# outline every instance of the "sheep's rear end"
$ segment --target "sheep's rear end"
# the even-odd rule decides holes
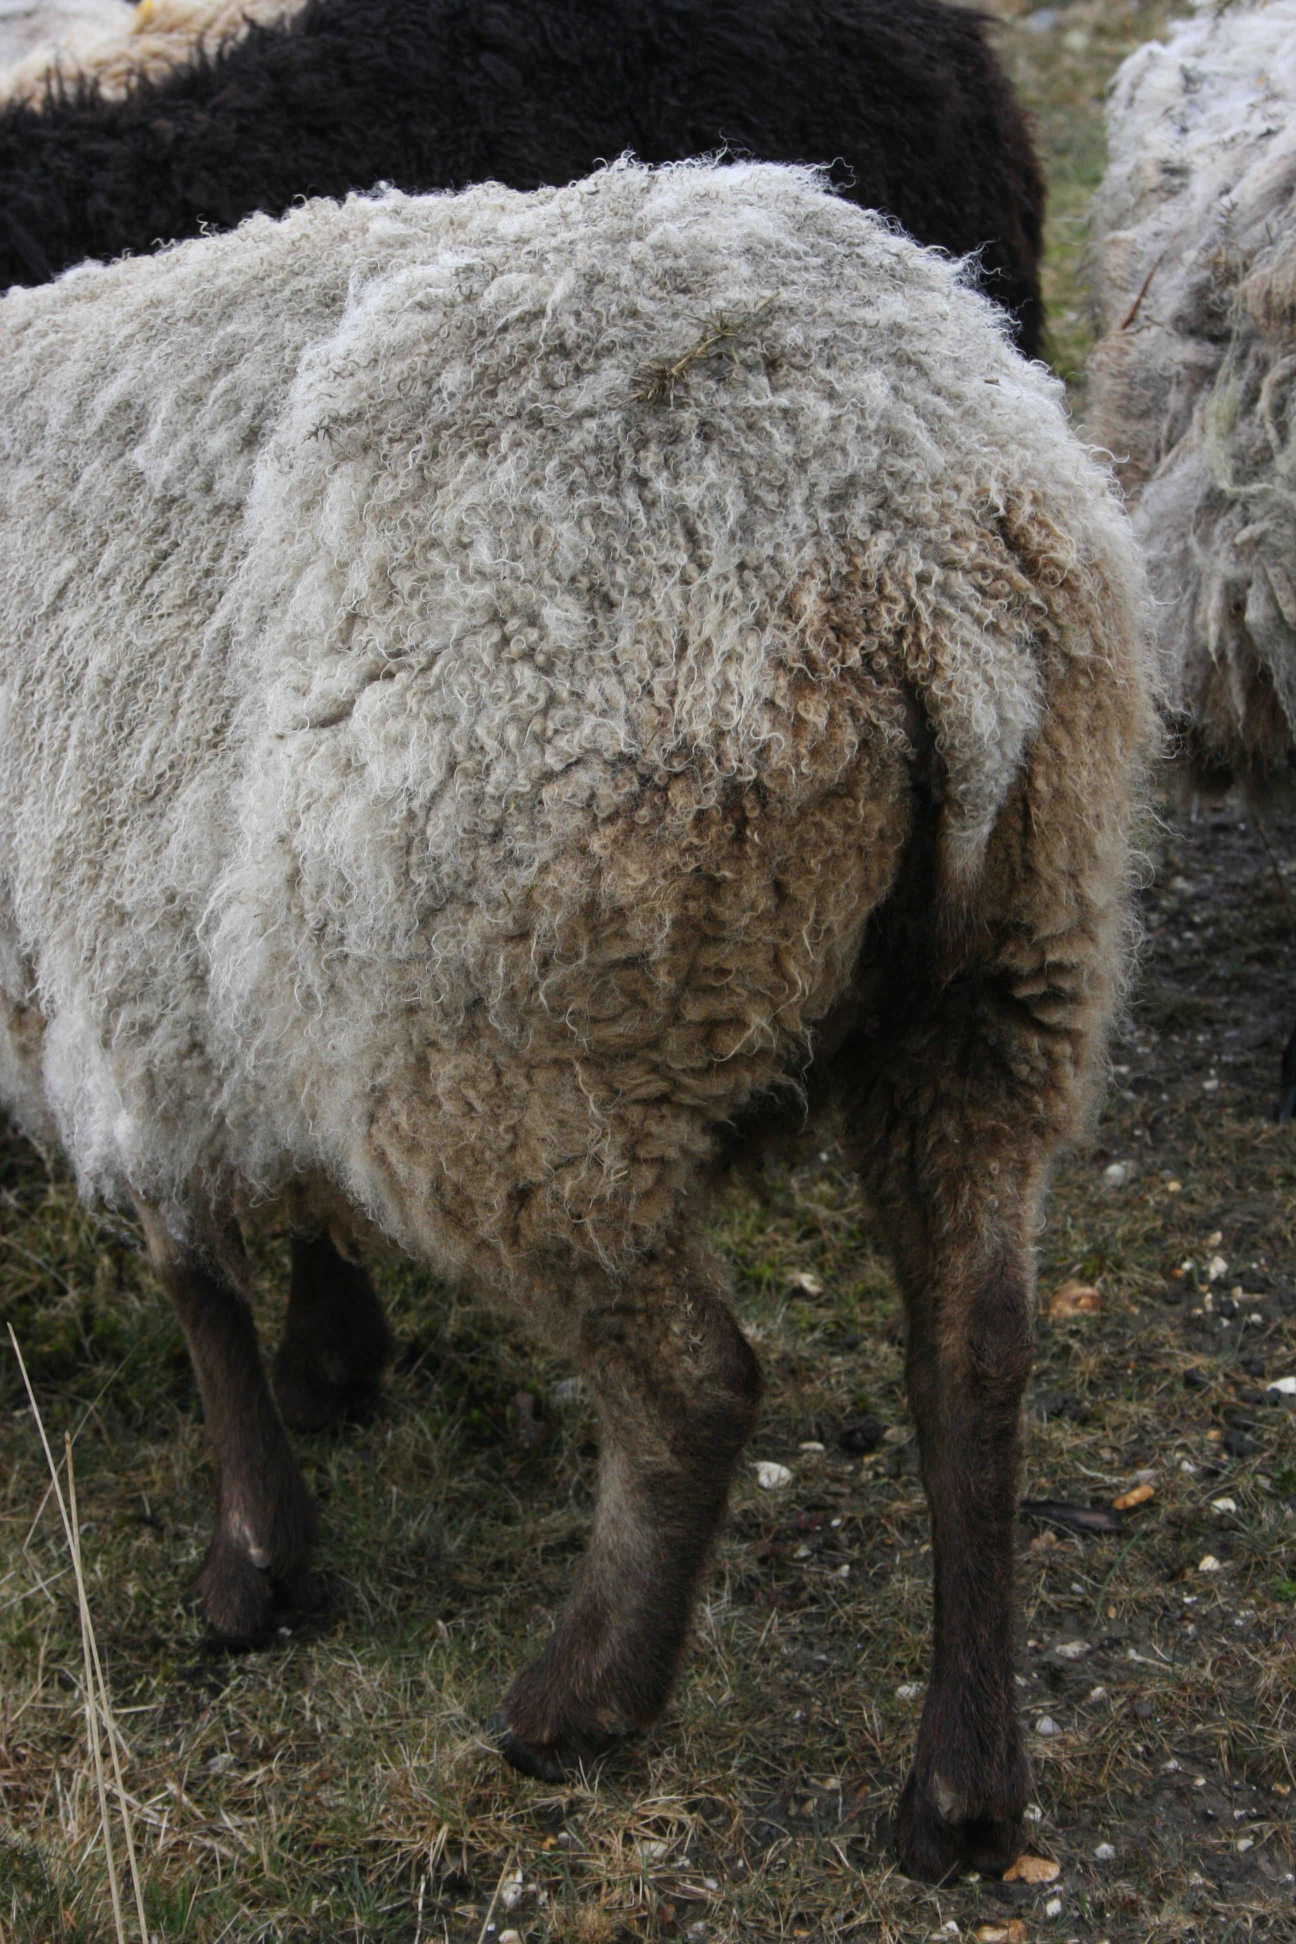
[[[955,273],[796,170],[616,167],[563,191],[329,203],[4,300],[0,587],[9,622],[0,894],[6,1097],[62,1136],[88,1193],[134,1198],[186,1329],[217,1463],[220,1502],[202,1587],[217,1628],[250,1635],[306,1575],[314,1516],[264,1376],[245,1298],[236,1209],[277,1192],[356,1211],[412,1255],[520,1311],[589,1377],[602,1432],[591,1544],[551,1644],[505,1697],[500,1744],[518,1766],[546,1777],[659,1715],[760,1384],[703,1233],[709,1165],[772,1102],[834,1102],[894,1253],[910,1319],[909,1373],[936,1550],[936,1656],[898,1836],[904,1865],[925,1878],[1012,1860],[1026,1788],[1013,1686],[1011,1574],[1020,1394],[1030,1350],[1031,1239],[1049,1157],[1082,1111],[1121,964],[1130,791],[1147,727],[1134,556],[1104,482],[1067,433],[1054,385],[1011,353],[992,311]]]

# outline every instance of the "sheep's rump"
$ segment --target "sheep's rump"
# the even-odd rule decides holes
[[[811,172],[762,166],[649,170],[622,164],[560,191],[357,197],[11,294],[0,303],[0,592],[4,617],[0,977],[9,1007],[6,1095],[35,1124],[47,1110],[90,1192],[136,1189],[180,1211],[213,1182],[270,1191],[300,1172],[324,1172],[403,1240],[414,1224],[390,1154],[404,1141],[449,1173],[476,1126],[525,1190],[538,1111],[558,1193],[595,1168],[617,1192],[616,1120],[636,1102],[639,1166],[664,1165],[779,1076],[851,975],[870,905],[885,893],[918,771],[940,796],[945,890],[969,884],[1059,681],[1138,681],[1126,664],[1134,554],[1103,477],[1068,435],[1056,384],[1009,350],[1001,317],[947,264],[826,191]],[[567,1183],[550,1152],[565,1113]]]
[[[6,0],[0,0],[0,99],[41,104],[49,91],[73,86],[81,77],[92,81],[104,99],[119,99],[140,79],[158,79],[186,61],[198,47],[210,53],[224,40],[241,37],[253,25],[275,21],[297,10],[303,0],[140,0],[133,7],[124,0],[88,0],[75,14],[23,0],[31,15],[30,32],[20,47],[3,36]]]
[[[236,223],[255,211],[279,215],[301,198],[390,184],[412,192],[456,188],[491,179],[522,190],[571,181],[628,150],[651,164],[728,150],[738,157],[829,166],[846,195],[891,214],[917,240],[961,256],[979,250],[986,290],[1011,313],[1028,356],[1039,348],[1043,183],[1022,112],[978,16],[937,0],[550,0],[503,0],[479,8],[454,0],[309,0],[302,11],[113,102],[88,93],[38,111],[15,104],[0,112],[0,285],[40,281],[85,258],[110,258]]]
[[[1205,14],[1131,56],[1116,78],[1108,110],[1111,162],[1094,206],[1092,260],[1100,338],[1090,368],[1088,430],[1116,456],[1149,561],[1170,699],[1184,727],[1187,748],[1198,781],[1240,781],[1260,792],[1289,781],[1296,742],[1296,0],[1273,0],[1269,6]]]

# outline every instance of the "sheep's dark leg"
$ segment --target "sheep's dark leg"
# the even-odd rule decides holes
[[[343,1256],[325,1232],[294,1234],[291,1240],[291,1284],[284,1333],[274,1364],[275,1393],[285,1421],[296,1430],[315,1430],[343,1419],[366,1416],[378,1397],[381,1376],[393,1353],[393,1340],[377,1296],[363,1267]]]
[[[314,1507],[299,1472],[266,1379],[250,1308],[215,1253],[200,1253],[175,1241],[155,1213],[141,1205],[151,1261],[176,1306],[196,1375],[217,1476],[216,1528],[197,1581],[200,1598],[215,1634],[234,1645],[263,1638],[279,1605],[311,1604],[313,1590],[306,1566],[316,1527]]]
[[[896,1836],[902,1867],[922,1880],[941,1881],[965,1869],[1002,1870],[1019,1854],[1027,1784],[1014,1679],[1013,1545],[1019,1482],[1021,1400],[1031,1362],[1033,1277],[1031,1248],[1044,1148],[1004,1118],[1011,1109],[992,1081],[976,1074],[965,1041],[962,1060],[925,1062],[916,1048],[907,1073],[902,1052],[883,1136],[864,1158],[864,1169],[888,1232],[908,1314],[907,1380],[932,1528],[934,1572],[934,1652],[913,1769],[900,1800]],[[980,1085],[994,1106],[979,1114],[975,1094]],[[939,1021],[925,1051],[940,1043],[947,1023]]]
[[[1019,1854],[1027,1776],[1018,1723],[1014,1673],[1013,1535],[1018,1495],[1021,1399],[1030,1363],[1032,1271],[1025,1246],[984,1220],[986,1209],[968,1207],[965,1233],[900,1251],[909,1322],[907,1373],[910,1403],[918,1431],[922,1475],[931,1515],[934,1563],[933,1660],[914,1765],[898,1809],[897,1840],[904,1868],[924,1880],[938,1881],[961,1869],[1002,1870]]]
[[[598,1494],[592,1535],[573,1593],[545,1650],[512,1686],[501,1711],[498,1737],[503,1754],[522,1771],[550,1780],[656,1718],[666,1701],[681,1654],[695,1590],[726,1503],[731,1472],[754,1419],[761,1384],[756,1360],[707,1273],[683,1258],[656,1260],[630,1291],[605,1290],[605,1299],[586,1309],[580,1358],[597,1396],[601,1430]]]

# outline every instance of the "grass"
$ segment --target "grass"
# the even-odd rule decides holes
[[[86,1215],[63,1176],[15,1140],[0,1146],[0,1312],[14,1326],[53,1448],[74,1454],[83,1601],[17,1362],[0,1357],[0,1941],[91,1944],[119,1935],[212,1944],[503,1944],[616,1944],[670,1938],[701,1944],[915,1944],[1015,1922],[1060,1944],[1276,1944],[1296,1934],[1293,1835],[1296,1552],[1296,1406],[1269,1385],[1296,1371],[1296,1138],[1264,1120],[1290,1004],[1292,912],[1258,832],[1231,817],[1168,822],[1158,841],[1143,979],[1094,1146],[1061,1168],[1041,1249],[1042,1293],[1075,1276],[1099,1289],[1097,1312],[1041,1324],[1026,1486],[1029,1497],[1104,1507],[1140,1481],[1153,1492],[1109,1535],[1022,1521],[1022,1698],[1035,1767],[1032,1848],[1063,1864],[1057,1883],[923,1888],[894,1874],[886,1825],[915,1731],[927,1640],[928,1535],[903,1403],[899,1309],[851,1180],[830,1145],[756,1186],[735,1186],[716,1215],[742,1313],[767,1365],[770,1397],[749,1458],[779,1460],[792,1483],[764,1491],[746,1465],[677,1698],[658,1732],[589,1781],[554,1789],[506,1773],[484,1742],[482,1723],[550,1620],[586,1531],[592,1471],[589,1415],[559,1365],[406,1269],[383,1283],[403,1349],[382,1413],[367,1427],[298,1441],[324,1514],[330,1616],[254,1656],[211,1654],[186,1601],[210,1511],[202,1432],[180,1340],[127,1224]],[[1049,35],[1035,34],[1006,0],[1005,49],[1037,111],[1055,191],[1048,288],[1059,363],[1078,369],[1087,332],[1076,269],[1084,199],[1102,164],[1097,104],[1114,60],[1163,21],[1167,8],[1072,0]],[[114,1909],[103,1830],[120,1812],[99,1796],[87,1723],[86,1613],[109,1684],[144,1910]],[[1281,876],[1296,826],[1269,832]]]

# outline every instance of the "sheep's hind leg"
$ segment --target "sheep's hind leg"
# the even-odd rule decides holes
[[[514,1682],[497,1722],[500,1750],[521,1771],[549,1780],[652,1722],[665,1704],[681,1653],[696,1586],[726,1504],[731,1473],[754,1420],[761,1385],[757,1363],[718,1292],[716,1280],[696,1257],[664,1254],[637,1269],[633,1289],[606,1288],[585,1312],[580,1343],[581,1363],[596,1394],[601,1428],[598,1492],[592,1536],[571,1597],[543,1654]]]
[[[154,1211],[138,1203],[154,1268],[175,1304],[195,1371],[217,1475],[217,1525],[198,1578],[198,1595],[216,1637],[231,1645],[247,1645],[264,1637],[280,1610],[314,1606],[317,1591],[306,1567],[316,1528],[316,1515],[265,1378],[252,1313],[220,1256],[239,1253],[236,1241],[229,1251],[201,1253],[176,1241]]]
[[[292,1235],[290,1292],[284,1333],[274,1364],[275,1395],[285,1421],[296,1430],[314,1430],[368,1415],[377,1401],[382,1374],[395,1348],[381,1305],[364,1267],[342,1255],[326,1232],[300,1232]]]
[[[900,1048],[890,1069],[896,1086],[861,1159],[893,1251],[908,1317],[907,1380],[931,1522],[934,1581],[933,1657],[914,1764],[899,1804],[895,1839],[903,1869],[921,1880],[940,1882],[964,1870],[1001,1871],[1020,1853],[1028,1774],[1021,1740],[1014,1673],[1013,1543],[1018,1491],[1021,1402],[1032,1356],[1032,1242],[1046,1142],[977,1067],[975,1032],[965,1037],[957,1020],[934,1015],[926,1044]]]

